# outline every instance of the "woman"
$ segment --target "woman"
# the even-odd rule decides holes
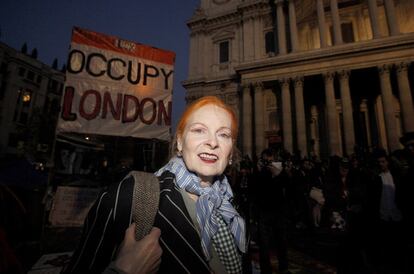
[[[156,172],[160,182],[160,197],[159,208],[153,225],[161,230],[161,236],[152,231],[143,241],[148,241],[148,236],[153,239],[158,237],[162,252],[158,273],[241,273],[241,252],[245,252],[246,246],[244,221],[230,203],[233,195],[229,184],[223,173],[227,165],[232,163],[232,154],[237,136],[237,119],[231,108],[215,97],[207,96],[196,101],[187,108],[178,124],[176,132],[176,155],[166,165]],[[123,181],[108,191],[102,194],[88,215],[80,245],[74,254],[71,262],[67,269],[67,273],[101,273],[117,255],[125,231],[131,223],[131,210],[132,192],[134,181],[133,177],[126,177]],[[111,266],[111,270],[122,273],[118,270],[128,271],[132,268],[125,259],[131,254],[123,247],[118,258]],[[124,246],[131,248],[130,234],[133,229],[127,229]],[[158,268],[156,255],[146,272]],[[141,259],[134,259],[135,263]],[[142,244],[140,240],[137,245]]]

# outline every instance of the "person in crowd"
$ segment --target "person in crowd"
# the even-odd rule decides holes
[[[322,219],[322,211],[325,203],[324,190],[324,185],[322,173],[320,166],[314,166],[314,163],[307,165],[303,167],[304,173],[305,173],[305,177],[308,182],[309,187],[308,192],[306,195],[308,197],[309,195],[308,202],[309,206],[310,214],[311,225],[315,228],[320,227]]]
[[[160,273],[242,273],[242,265],[241,254],[246,252],[245,222],[232,205],[233,192],[224,174],[225,169],[233,160],[233,151],[238,132],[236,116],[231,108],[215,96],[206,96],[197,100],[186,109],[178,124],[176,132],[175,154],[167,164],[155,173],[160,183],[160,195],[159,208],[155,217],[154,228],[149,235],[137,242],[133,239],[131,229],[131,207],[134,179],[130,175],[101,195],[87,216],[81,241],[65,273],[102,273],[105,269],[111,273],[151,273],[156,271]]]
[[[374,156],[377,161],[379,172],[370,185],[368,191],[368,207],[371,226],[374,226],[372,241],[370,245],[374,253],[374,265],[397,271],[397,267],[401,266],[403,262],[402,225],[403,216],[401,209],[401,199],[402,195],[401,190],[401,176],[397,168],[393,166],[389,157],[384,150],[379,150],[374,152]]]
[[[404,176],[409,175],[410,171],[412,171],[412,167],[414,166],[414,132],[407,132],[400,138],[400,142],[404,147],[404,149],[395,151],[392,154],[392,160],[396,162],[396,163],[399,167],[401,171],[401,175]]]
[[[345,216],[349,194],[349,185],[350,181],[349,170],[350,169],[349,160],[346,158],[332,157],[329,166],[329,170],[326,177],[326,188],[324,193],[325,195],[327,211],[329,216],[337,219],[341,218],[345,218]],[[338,228],[342,229],[346,228],[341,226]]]
[[[307,159],[301,161],[299,160],[295,163],[298,163],[296,167],[294,162],[286,161],[284,170],[283,174],[287,176],[283,177],[286,181],[286,193],[288,204],[288,213],[289,222],[297,229],[305,229],[308,225],[308,201],[306,196],[309,192],[309,184],[308,169],[306,168],[311,168],[311,162]],[[299,163],[301,163],[300,167]]]
[[[404,146],[404,149],[393,154],[393,159],[396,159],[400,170],[402,183],[401,186],[402,190],[401,203],[401,207],[402,213],[404,217],[405,227],[408,234],[406,235],[411,235],[408,239],[413,247],[414,245],[414,235],[409,231],[413,231],[414,227],[414,204],[412,196],[414,192],[414,132],[406,132],[400,139],[401,144]]]
[[[414,234],[411,232],[414,231],[414,203],[413,199],[414,187],[414,133],[412,130],[411,132],[407,132],[400,138],[400,142],[403,144],[404,148],[403,152],[404,156],[402,157],[405,163],[404,168],[402,172],[402,201],[402,210],[404,225],[404,234],[408,249],[406,253],[407,254],[406,261],[407,267],[414,259]]]
[[[256,174],[252,183],[255,189],[254,191],[256,210],[257,208],[258,222],[259,254],[261,274],[273,273],[270,258],[270,251],[272,247],[276,248],[278,262],[278,266],[280,273],[289,273],[288,269],[287,238],[287,218],[286,181],[282,179],[281,173],[283,168],[280,161],[276,163],[272,150],[266,148],[261,154],[258,164]]]
[[[246,223],[246,231],[249,238],[249,242],[254,240],[251,236],[251,230],[253,221],[251,211],[252,213],[252,188],[251,184],[252,180],[253,165],[248,155],[245,155],[240,161],[238,169],[233,178],[235,182],[232,186],[234,193],[234,203],[238,211],[244,219]],[[243,256],[243,274],[251,274],[252,272],[251,258],[252,253],[250,252]]]
[[[337,263],[338,273],[361,273],[366,267],[366,257],[364,251],[362,227],[363,213],[363,207],[365,200],[366,189],[365,184],[362,180],[362,174],[355,158],[350,160],[345,158],[333,158],[331,159],[329,176],[326,177],[326,204],[328,215],[331,220],[331,227],[336,234],[338,242],[337,257]]]
[[[250,210],[251,212],[251,200],[252,196],[251,191],[252,186],[251,185],[253,168],[252,167],[252,163],[248,157],[244,157],[239,165],[239,169],[238,174],[236,178],[236,183],[233,189],[234,190],[236,203],[239,207],[241,213],[247,223],[250,223],[251,217]]]

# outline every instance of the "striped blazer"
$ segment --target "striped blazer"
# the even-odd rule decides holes
[[[123,239],[125,231],[132,222],[132,200],[134,184],[134,178],[130,175],[119,183],[112,186],[106,191],[101,194],[89,212],[84,224],[81,240],[69,264],[63,273],[101,273],[116,256],[118,249]],[[175,178],[171,172],[166,171],[158,178],[160,183],[160,198],[159,209],[155,217],[154,226],[161,228],[160,245],[163,251],[159,273],[210,273],[210,268],[202,252],[200,238],[195,226],[186,208],[182,195],[174,182]]]

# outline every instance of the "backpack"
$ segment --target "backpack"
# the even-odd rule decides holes
[[[137,241],[141,240],[144,237],[150,232],[153,226],[156,214],[158,210],[159,201],[160,193],[160,184],[158,178],[154,174],[146,172],[136,171],[132,171],[126,176],[133,176],[134,180],[134,185],[132,205],[132,218],[135,223],[135,237]]]

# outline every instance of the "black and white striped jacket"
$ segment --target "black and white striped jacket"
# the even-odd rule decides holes
[[[109,188],[109,190],[101,194],[90,211],[85,221],[82,237],[77,249],[74,253],[70,263],[63,273],[101,273],[116,256],[119,247],[123,239],[125,231],[132,222],[132,200],[134,184],[134,179],[131,175],[119,183]],[[163,251],[159,273],[210,273],[210,269],[202,252],[200,238],[187,210],[182,196],[174,181],[174,174],[166,171],[159,177],[160,185],[160,200],[159,209],[156,215],[154,226],[161,228],[160,244]]]

